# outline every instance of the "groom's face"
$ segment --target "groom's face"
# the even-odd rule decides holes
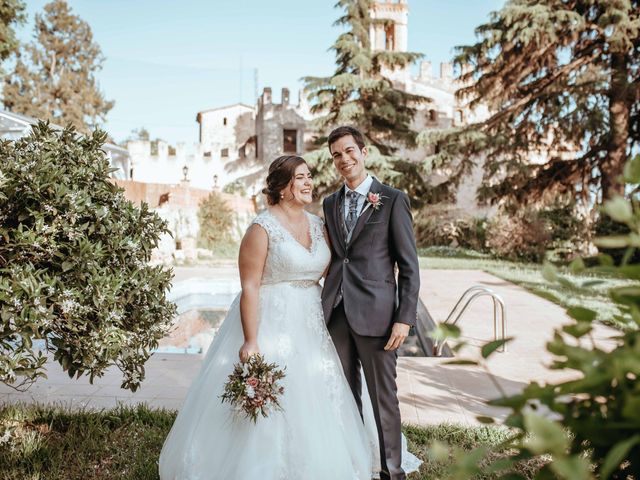
[[[341,176],[349,183],[356,182],[366,177],[365,168],[365,159],[368,153],[366,146],[361,149],[351,135],[347,135],[340,138],[330,145],[330,150],[335,167]]]

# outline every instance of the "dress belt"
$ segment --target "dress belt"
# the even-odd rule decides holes
[[[319,286],[318,281],[314,280],[292,280],[288,281],[284,281],[270,282],[263,282],[260,286],[269,286],[273,285],[286,284],[298,288],[310,288],[315,286]]]

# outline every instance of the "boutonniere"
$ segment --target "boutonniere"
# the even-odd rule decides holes
[[[384,203],[380,200],[383,198],[379,193],[375,193],[370,191],[367,196],[367,200],[371,205],[374,210],[378,210],[383,204]]]

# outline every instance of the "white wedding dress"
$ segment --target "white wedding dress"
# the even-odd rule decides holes
[[[285,391],[281,398],[282,412],[272,412],[268,418],[260,417],[256,424],[234,413],[229,405],[219,400],[224,384],[238,359],[238,351],[244,340],[240,320],[239,296],[233,301],[227,316],[209,349],[162,449],[159,464],[160,480],[370,480],[380,468],[378,442],[371,404],[367,392],[363,392],[363,424],[324,321],[320,298],[321,288],[318,283],[330,259],[330,251],[324,239],[322,220],[308,213],[312,243],[309,249],[298,243],[268,210],[255,217],[254,221],[265,229],[270,239],[260,292],[258,345],[266,360],[286,368],[283,383]],[[421,461],[405,450],[403,454],[403,466],[407,472],[417,470]]]

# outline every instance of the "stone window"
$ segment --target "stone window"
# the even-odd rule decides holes
[[[429,122],[436,122],[437,120],[437,111],[433,109],[430,109],[428,112],[428,118]]]
[[[283,153],[297,153],[297,130],[291,129],[283,129]]]
[[[464,114],[462,110],[457,110],[456,113],[457,117],[456,119],[461,125],[464,121]]]
[[[210,158],[211,156],[211,151],[205,151],[203,155],[206,158]]]
[[[227,148],[223,148],[221,151],[221,157],[224,158],[228,158],[229,156],[229,149]]]
[[[223,125],[226,126],[227,124],[227,117],[224,117],[223,120]]]

